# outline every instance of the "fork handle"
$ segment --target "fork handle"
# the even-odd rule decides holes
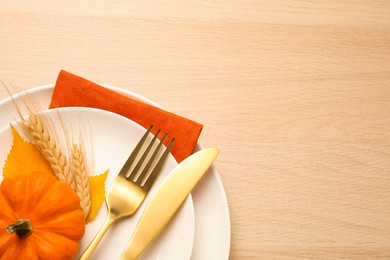
[[[91,242],[83,253],[79,260],[86,260],[90,259],[91,256],[99,243],[102,239],[105,234],[114,221],[117,219],[114,215],[110,214],[109,214],[105,222],[99,231]]]

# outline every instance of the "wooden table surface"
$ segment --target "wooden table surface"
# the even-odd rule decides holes
[[[199,141],[205,146],[219,146],[221,153],[216,165],[224,185],[229,205],[231,221],[231,259],[390,259],[390,1],[366,0],[349,1],[213,0],[75,1],[25,1],[1,0],[0,7],[0,78],[26,89],[56,81],[59,70],[64,69],[96,82],[119,86],[136,92],[159,103],[168,110],[205,124]],[[7,97],[5,90],[0,90],[0,98]]]

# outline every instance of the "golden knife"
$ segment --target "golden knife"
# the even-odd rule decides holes
[[[195,186],[217,157],[219,153],[218,148],[208,148],[195,153],[184,160],[177,166],[170,173],[158,189],[153,197],[146,206],[144,211],[126,248],[119,259],[123,260],[135,260],[143,251],[160,233],[167,225]]]

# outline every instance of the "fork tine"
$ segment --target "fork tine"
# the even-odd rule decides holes
[[[131,180],[132,182],[136,175],[146,158],[160,132],[160,128],[156,134],[150,142],[147,148],[144,152],[143,154],[134,168],[131,173],[127,178],[129,180]]]
[[[164,134],[163,138],[161,140],[155,150],[153,154],[150,158],[147,164],[138,178],[136,182],[136,184],[141,185],[142,181],[149,170],[154,161],[155,158],[165,140],[167,136],[167,134]]]
[[[143,188],[147,191],[150,189],[153,183],[164,164],[170,151],[175,140],[173,137],[168,146],[161,157],[151,173],[148,179],[146,180],[144,185]]]
[[[125,177],[126,177],[127,173],[142,147],[146,139],[153,127],[153,125],[152,124],[142,137],[129,157],[126,162],[123,166],[121,170],[118,175]]]

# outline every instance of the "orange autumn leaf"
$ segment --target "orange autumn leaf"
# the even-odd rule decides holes
[[[13,126],[11,126],[12,133],[14,139],[12,148],[6,160],[3,170],[3,178],[13,177],[23,175],[28,175],[34,172],[48,172],[54,174],[49,164],[43,156],[41,152],[37,148],[37,147],[29,142],[24,140]]]
[[[105,181],[107,177],[109,170],[107,170],[102,174],[94,176],[89,176],[90,187],[91,193],[91,207],[90,212],[86,220],[87,223],[93,220],[96,216],[105,198]]]

